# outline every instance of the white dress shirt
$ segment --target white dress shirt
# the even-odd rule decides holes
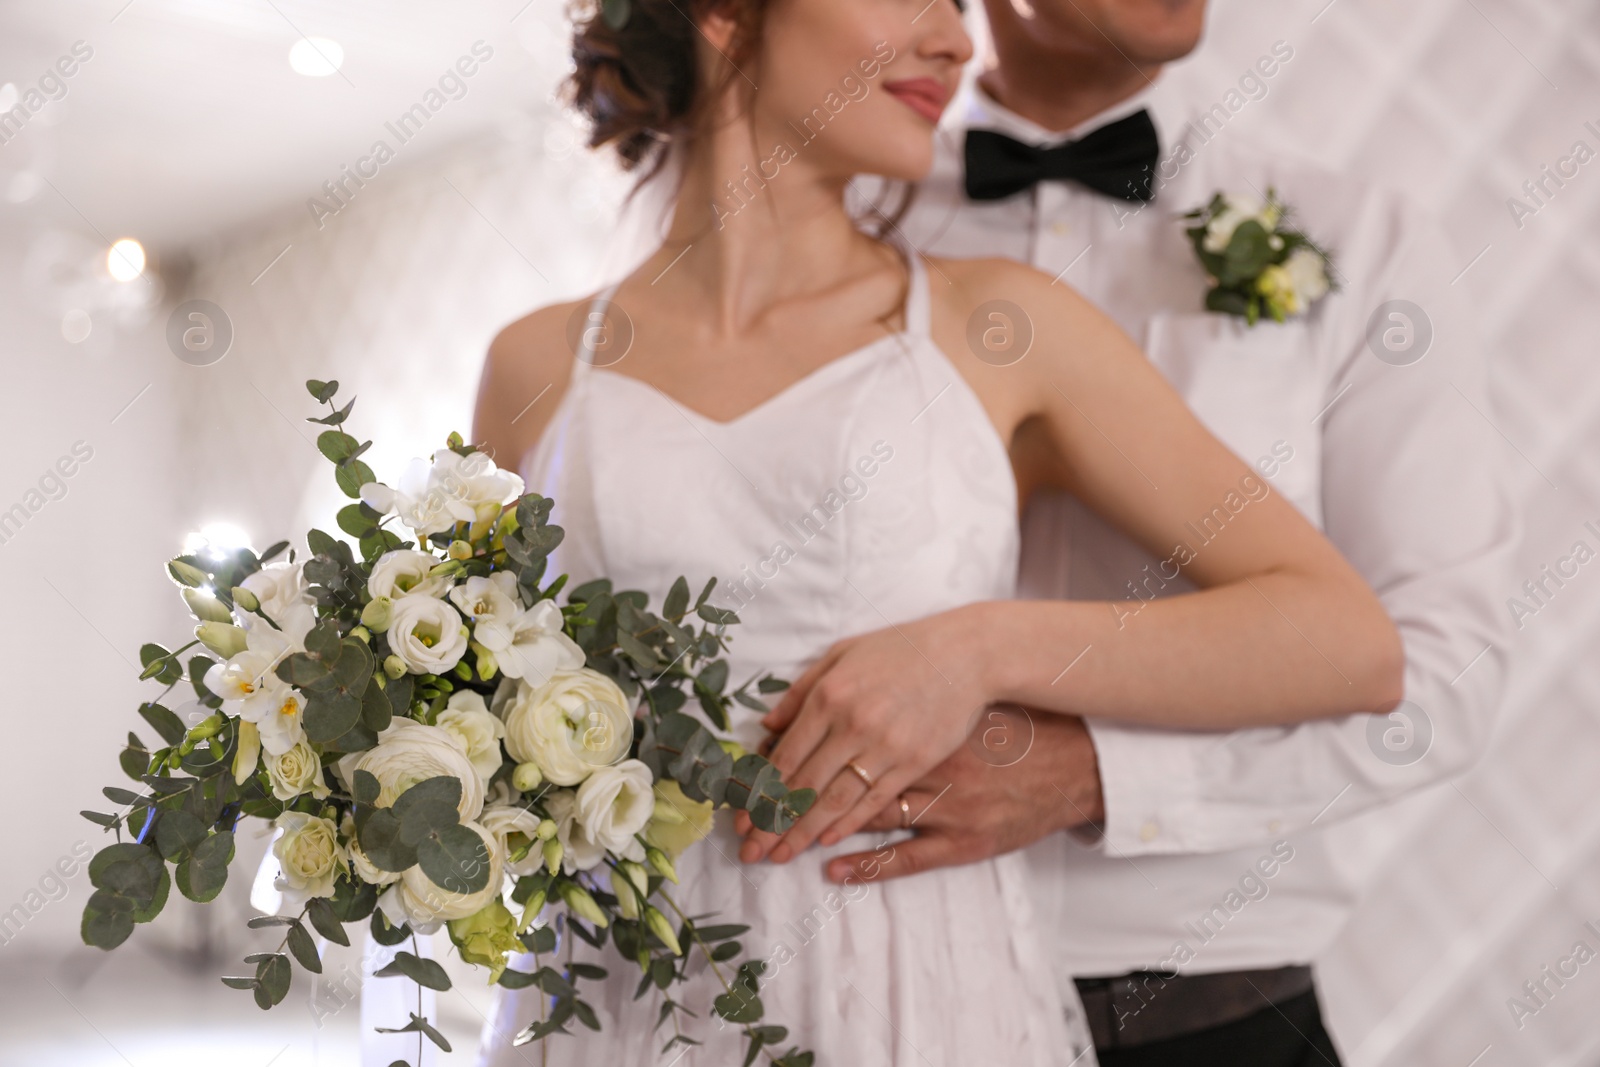
[[[1206,126],[1190,123],[1192,111],[1159,84],[1070,132],[1053,134],[1002,108],[974,88],[957,101],[941,133],[938,161],[901,226],[919,249],[944,256],[1004,256],[1030,264],[1082,292],[1122,326],[1219,438],[1325,532],[1379,594],[1405,641],[1405,698],[1423,712],[1400,718],[1354,716],[1222,734],[1154,729],[1090,720],[1106,802],[1105,837],[1092,847],[1060,834],[1031,849],[1042,901],[1054,902],[1063,974],[1110,975],[1138,969],[1221,971],[1308,962],[1330,942],[1348,915],[1370,863],[1359,824],[1394,819],[1396,799],[1459,773],[1477,759],[1503,690],[1507,559],[1518,528],[1504,478],[1505,446],[1490,422],[1481,353],[1454,280],[1462,266],[1436,225],[1404,198],[1255,145],[1214,112]],[[1295,222],[1334,254],[1338,287],[1302,318],[1257,324],[1203,309],[1207,282],[1178,216],[1222,191],[1265,194],[1270,186],[1291,207]],[[1163,141],[1155,201],[1145,205],[1109,198],[1072,183],[1048,182],[1002,201],[972,202],[961,190],[964,130],[988,127],[1033,144],[1058,143],[1142,108],[1149,107]],[[1034,499],[1025,517],[1020,583],[1024,596],[1122,600],[1152,557],[1073,498],[1048,492]],[[1407,300],[1422,308],[1434,332],[1425,356],[1408,364],[1405,352],[1380,361],[1367,341],[1369,317],[1389,300]],[[1194,588],[1179,577],[1161,595]],[[1374,813],[1333,831],[1327,828],[1362,812]]]

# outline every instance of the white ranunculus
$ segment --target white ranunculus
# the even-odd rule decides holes
[[[430,459],[412,459],[394,489],[376,482],[361,487],[362,500],[382,514],[394,510],[403,523],[421,536],[450,530],[458,522],[472,523],[492,518],[503,505],[520,496],[524,488],[522,479],[512,472],[499,470],[486,454],[477,451],[464,458],[450,449],[440,449]]]
[[[544,806],[557,827],[557,839],[562,846],[562,869],[568,874],[589,870],[599,865],[605,858],[606,848],[589,837],[585,828],[577,819],[577,795],[575,790],[562,789],[552,792],[543,799]]]
[[[515,876],[533,875],[543,868],[543,853],[536,835],[542,817],[522,805],[503,804],[485,807],[479,820],[480,824],[496,837],[505,856],[507,870]],[[520,862],[512,862],[510,857],[513,850],[507,837],[513,833],[519,833],[532,842],[532,847]]]
[[[408,595],[440,597],[450,590],[451,580],[449,575],[432,576],[429,572],[442,561],[431,554],[413,549],[396,549],[383,554],[374,564],[368,583],[368,591],[374,599],[381,597],[396,600]]]
[[[331,793],[323,778],[320,758],[307,741],[299,740],[283,754],[275,755],[269,751],[264,758],[273,794],[278,800],[289,801],[307,792],[317,799],[325,798]]]
[[[450,892],[436,885],[427,875],[419,863],[403,873],[391,892],[395,894],[395,903],[410,924],[420,933],[432,932],[442,922],[471,916],[500,896],[504,888],[504,853],[500,843],[493,834],[477,823],[468,821],[461,824],[473,830],[484,840],[489,856],[488,880],[484,888],[476,893],[460,894]]]
[[[458,810],[463,821],[475,819],[482,810],[484,799],[484,785],[459,738],[450,731],[398,716],[380,735],[377,746],[362,752],[348,754],[338,762],[339,775],[347,785],[353,787],[355,770],[365,770],[377,778],[380,788],[377,807],[390,806],[405,790],[422,781],[439,776],[451,776],[461,780],[462,792]]]
[[[499,770],[503,760],[500,741],[505,735],[505,726],[502,720],[490,713],[482,696],[475,692],[464,690],[452,694],[445,708],[441,710],[436,719],[437,726],[455,735],[462,745],[477,772],[486,783]]]
[[[271,563],[243,579],[240,585],[254,595],[260,603],[259,611],[276,623],[290,643],[297,649],[302,648],[305,636],[316,625],[316,605],[303,574],[303,563]],[[272,628],[254,613],[240,611],[241,625],[248,630]]]
[[[387,637],[392,651],[404,664],[409,672],[419,674],[444,674],[454,668],[468,649],[468,633],[459,614],[448,602],[427,596],[410,596],[394,601]]]
[[[272,846],[281,870],[274,886],[284,895],[284,907],[292,909],[301,907],[308,898],[333,896],[335,879],[348,868],[345,854],[338,842],[335,825],[329,820],[296,811],[287,811],[278,817],[274,824],[283,832]]]
[[[1322,255],[1306,247],[1298,247],[1290,254],[1282,265],[1292,282],[1298,301],[1299,309],[1304,310],[1327,293],[1329,289],[1329,283]]]
[[[644,859],[643,847],[634,837],[649,822],[655,806],[654,779],[648,767],[638,759],[628,759],[614,766],[600,768],[590,775],[578,789],[576,796],[576,819],[582,825],[586,837],[615,855],[638,860]]]
[[[614,764],[626,757],[633,737],[632,713],[626,697],[614,681],[590,668],[558,673],[548,683],[537,687],[521,681],[505,707],[507,750],[517,763],[536,762],[547,781],[560,786],[578,785],[597,769]]]
[[[544,685],[559,673],[574,671],[582,667],[586,658],[582,650],[563,630],[564,621],[561,611],[552,599],[542,599],[517,618],[509,645],[498,648],[479,640],[491,649],[501,672],[508,677],[521,679],[532,685]]]

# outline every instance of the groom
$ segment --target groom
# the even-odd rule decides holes
[[[1005,256],[1028,262],[1086,294],[1139,342],[1211,430],[1329,535],[1383,599],[1407,646],[1406,700],[1392,713],[1214,735],[1147,729],[1004,708],[989,712],[969,745],[880,817],[876,829],[897,828],[914,812],[916,835],[882,865],[870,853],[833,862],[830,877],[893,878],[1028,847],[1060,959],[1084,1000],[1101,1064],[1335,1064],[1339,1058],[1323,1026],[1309,963],[1332,942],[1355,903],[1363,859],[1351,818],[1465,771],[1481,751],[1503,686],[1497,602],[1514,524],[1501,476],[1502,447],[1484,414],[1481,360],[1453,281],[1461,268],[1435,227],[1398,198],[1301,164],[1250,138],[1244,113],[1296,74],[1296,41],[1262,42],[1260,55],[1208,98],[1179,100],[1157,80],[1164,64],[1190,53],[1202,34],[1205,0],[986,0],[997,62],[950,111],[941,158],[902,226],[917,247],[942,256]],[[1253,325],[1204,308],[1207,280],[1178,217],[1220,192],[1264,198],[1270,188],[1295,212],[1295,222],[1334,254],[1336,289],[1304,317]],[[1192,588],[1072,499],[1038,494],[1025,517],[1021,584],[1026,596],[1111,600],[1131,627],[1143,600]],[[973,354],[996,363],[1027,315],[1018,307],[974,325],[968,337],[1000,337],[1002,348]]]

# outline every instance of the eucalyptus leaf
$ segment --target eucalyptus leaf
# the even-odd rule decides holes
[[[422,958],[410,952],[399,951],[388,965],[373,973],[375,977],[407,977],[421,985],[437,991],[448,991],[451,987],[451,982],[443,967],[435,960]]]
[[[418,862],[429,879],[445,891],[463,895],[482,891],[488,884],[490,873],[490,858],[486,844],[478,832],[460,824],[447,827],[422,840],[417,847]]]
[[[297,962],[305,969],[313,973],[322,973],[322,964],[311,936],[299,922],[295,922],[289,929],[286,940],[287,946]]]

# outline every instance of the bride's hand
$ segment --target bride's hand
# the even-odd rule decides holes
[[[762,724],[780,736],[769,755],[791,788],[815,788],[819,795],[814,807],[781,837],[750,829],[747,818],[738,822],[748,835],[739,855],[748,863],[767,857],[785,863],[818,839],[827,846],[859,830],[877,812],[963,744],[983,707],[990,702],[980,646],[983,604],[969,606],[841,641],[832,646],[791,688]]]

